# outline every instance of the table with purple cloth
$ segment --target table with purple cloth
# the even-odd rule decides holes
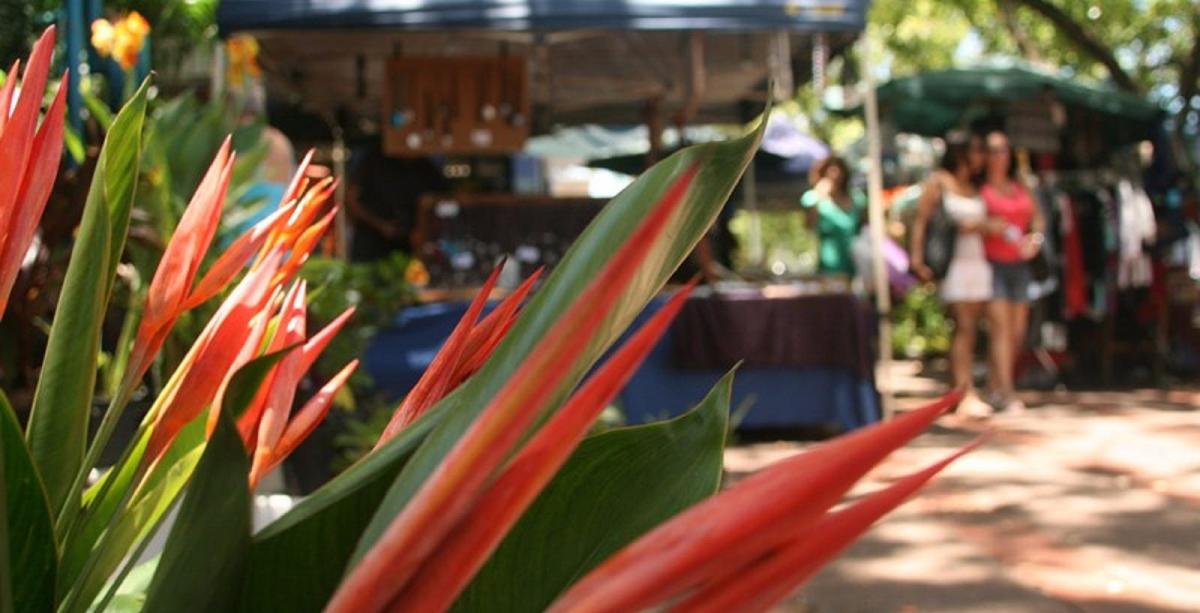
[[[679,316],[619,396],[618,401],[629,423],[642,423],[679,415],[699,401],[726,370],[741,361],[734,385],[731,409],[749,405],[738,427],[744,429],[821,427],[847,431],[879,420],[880,405],[873,378],[874,319],[869,304],[850,294],[821,294],[767,297],[756,291],[735,293],[701,292],[687,301]],[[414,306],[401,312],[391,327],[379,331],[363,356],[366,370],[389,396],[399,398],[412,387],[468,305],[464,301]],[[665,304],[665,296],[652,300],[630,329],[635,329]]]
[[[766,297],[757,291],[737,293],[706,292],[689,299],[663,339],[620,395],[621,406],[632,424],[674,415],[699,400],[722,373],[741,361],[734,383],[731,407],[750,406],[739,424],[740,429],[823,427],[847,431],[879,420],[880,400],[873,381],[875,320],[869,303],[847,293]],[[643,320],[665,302],[657,298],[638,319]]]

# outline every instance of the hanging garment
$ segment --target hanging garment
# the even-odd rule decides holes
[[[1097,194],[1102,192],[1079,191],[1070,193],[1075,214],[1077,233],[1080,243],[1084,269],[1089,280],[1101,279],[1105,274],[1107,255],[1105,240],[1106,232],[1103,205]]]
[[[1061,270],[1061,223],[1056,192],[1048,187],[1042,186],[1035,191],[1035,204],[1042,213],[1044,240],[1037,254],[1030,262],[1033,274],[1034,281],[1030,289],[1030,296],[1035,302],[1056,292],[1060,286]]]
[[[1193,222],[1189,221],[1187,223],[1188,237],[1187,241],[1188,249],[1188,265],[1189,277],[1193,280],[1200,281],[1200,227]]]
[[[1075,212],[1070,198],[1062,193],[1057,198],[1061,214],[1064,299],[1064,315],[1068,320],[1085,315],[1088,309],[1087,278],[1084,262],[1083,249]]]
[[[1152,243],[1156,237],[1157,229],[1152,203],[1144,190],[1137,188],[1128,180],[1121,180],[1117,187],[1117,202],[1119,213],[1119,234],[1118,287],[1124,289],[1150,286],[1153,276],[1151,260],[1145,249],[1146,245]]]

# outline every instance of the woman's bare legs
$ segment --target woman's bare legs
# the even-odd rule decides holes
[[[990,333],[990,381],[991,391],[998,397],[1001,408],[1015,412],[1023,410],[1024,406],[1015,396],[1014,372],[1017,357],[1023,345],[1028,322],[1028,304],[1002,300],[992,300],[988,305],[987,310]]]
[[[953,384],[955,388],[970,390],[973,386],[973,376],[972,371],[974,352],[976,342],[978,321],[983,309],[984,303],[972,302],[968,303],[955,303],[951,305],[952,315],[955,325],[950,354],[950,367]]]
[[[1005,300],[991,300],[987,306],[987,313],[989,329],[989,364],[991,392],[1002,395],[1008,393],[1012,388],[1012,373],[1013,369],[1012,352],[1012,336],[1009,312],[1009,302]]]
[[[1016,364],[1024,352],[1029,320],[1029,304],[1025,302],[1011,303],[1009,312],[1010,330],[1012,340],[1011,349],[1012,371],[1010,388],[1007,403],[1003,408],[1007,413],[1019,413],[1024,411],[1026,407],[1022,401],[1016,397],[1015,390]]]
[[[1029,312],[1029,307],[1028,303],[1010,303],[1009,312],[1010,331],[1012,336],[1012,358],[1014,362],[1014,370],[1016,361],[1019,360],[1024,350],[1028,328]]]
[[[951,372],[954,387],[965,390],[967,394],[959,409],[965,414],[976,416],[985,416],[988,412],[986,404],[982,402],[974,391],[973,378],[973,362],[979,319],[984,310],[985,303],[979,302],[951,304],[952,315],[955,321],[955,329],[950,352]]]

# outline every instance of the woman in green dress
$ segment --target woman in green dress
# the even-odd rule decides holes
[[[818,240],[818,274],[854,277],[855,271],[852,245],[862,226],[866,207],[866,198],[859,192],[849,190],[850,174],[845,160],[835,156],[831,156],[815,164],[810,173],[810,181],[813,187],[802,195],[801,205],[805,213],[808,227],[815,230]]]

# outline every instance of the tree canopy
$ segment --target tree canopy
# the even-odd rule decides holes
[[[893,77],[984,59],[1015,60],[1097,81],[1158,101],[1170,114],[1177,139],[1194,140],[1200,127],[1200,4],[1193,0],[931,0],[873,0],[869,21],[871,32],[886,49],[886,66]]]

